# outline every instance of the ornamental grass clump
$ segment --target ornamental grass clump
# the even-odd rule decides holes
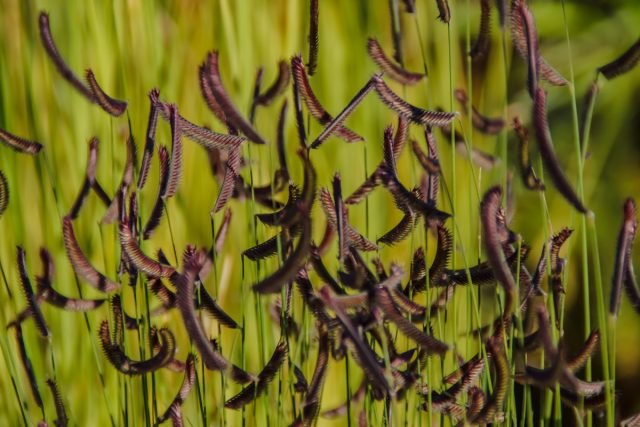
[[[640,12],[631,2],[613,16],[591,13],[598,5],[510,1],[389,0],[387,6],[321,1],[174,3],[141,2],[45,6],[47,10],[7,0],[0,66],[0,150],[0,211],[3,323],[0,423],[8,425],[228,425],[532,425],[536,424],[637,425],[640,411],[634,388],[640,376],[639,290],[634,272],[638,152],[635,97],[622,94],[640,90],[640,43],[621,31],[633,32]],[[589,37],[612,30],[630,44],[590,50]]]

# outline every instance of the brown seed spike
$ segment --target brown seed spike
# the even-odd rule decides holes
[[[171,418],[174,422],[174,427],[176,424],[176,414],[179,414],[180,408],[190,393],[196,381],[196,357],[192,352],[187,358],[185,365],[185,375],[181,387],[168,408],[163,415],[159,416],[156,421],[156,426]],[[181,420],[181,415],[177,418]]]
[[[95,102],[94,96],[92,90],[79,79],[68,66],[60,54],[53,39],[50,28],[48,13],[41,11],[39,17],[39,26],[41,41],[47,53],[63,78],[79,91],[86,99],[92,102]]]
[[[541,156],[544,163],[555,186],[568,202],[572,204],[579,212],[586,214],[587,210],[569,182],[557,158],[553,145],[547,120],[546,101],[546,93],[542,87],[538,87],[534,98],[533,121],[535,131]]]
[[[3,215],[7,208],[9,203],[9,199],[10,193],[7,179],[2,171],[0,171],[0,217]]]
[[[63,401],[62,396],[55,380],[49,378],[46,382],[52,393],[54,400],[57,418],[53,423],[58,427],[66,427],[69,421]]]
[[[323,107],[315,95],[310,85],[304,64],[299,56],[294,56],[291,61],[292,72],[295,86],[298,90],[310,113],[320,124],[325,126],[331,122],[333,118]],[[363,140],[362,137],[344,126],[338,126],[334,134],[349,143]]]
[[[528,48],[527,37],[525,29],[525,25],[522,18],[522,14],[518,10],[522,7],[526,8],[526,5],[523,0],[514,0],[511,5],[510,17],[511,19],[511,34],[513,43],[521,57],[526,61],[528,57]],[[568,85],[568,81],[553,68],[540,56],[538,64],[540,75],[542,78],[551,84],[557,86],[563,86]]]
[[[262,93],[256,98],[256,104],[264,106],[268,106],[279,96],[284,93],[289,84],[291,78],[290,71],[287,61],[281,60],[278,64],[278,74],[274,82]]]
[[[319,0],[310,0],[310,17],[309,40],[309,59],[307,66],[309,69],[309,75],[314,76],[317,67],[319,46]]]
[[[515,299],[516,285],[511,271],[506,261],[498,229],[498,213],[502,191],[500,187],[496,186],[488,190],[483,199],[481,205],[482,239],[485,243],[485,247],[487,254],[489,264],[496,278],[505,290],[505,306],[503,316],[503,321],[509,319],[511,314],[515,307]]]
[[[273,379],[285,361],[288,350],[287,340],[281,338],[270,359],[258,376],[258,380],[243,389],[236,395],[225,402],[225,407],[232,409],[239,409],[254,400],[261,394],[266,391],[268,385]]]
[[[69,216],[63,217],[63,239],[68,259],[69,259],[76,274],[90,285],[99,290],[106,293],[112,292],[120,288],[119,284],[112,281],[94,268],[84,254],[78,243],[73,229],[72,220]]]
[[[17,263],[19,272],[20,280],[25,297],[27,301],[28,310],[30,311],[35,322],[40,335],[45,338],[51,337],[47,325],[32,287],[27,270],[25,252],[22,247],[18,246],[17,249]]]
[[[27,140],[12,134],[0,128],[0,141],[2,142],[16,151],[23,153],[34,155],[38,154],[43,147],[40,143],[33,141]]]
[[[149,92],[150,108],[146,134],[144,152],[140,169],[137,186],[139,190],[143,188],[147,180],[153,154],[154,150],[158,117],[158,109],[157,105],[159,98],[159,91],[154,88]]]
[[[469,53],[470,57],[474,60],[479,60],[486,57],[489,51],[491,40],[491,8],[489,0],[480,0],[480,5],[481,9],[479,33]]]
[[[436,0],[436,4],[439,12],[439,14],[438,18],[441,22],[449,24],[451,17],[450,10],[448,2],[448,0]]]
[[[519,153],[519,158],[521,177],[526,189],[541,191],[545,189],[545,187],[541,180],[536,176],[531,163],[529,151],[529,143],[528,130],[523,125],[517,115],[513,120],[513,126],[519,141],[520,146]]]
[[[308,213],[305,213],[301,222],[302,231],[297,245],[291,254],[284,262],[280,268],[273,273],[252,286],[253,290],[259,293],[274,293],[279,292],[284,285],[294,279],[299,271],[305,264],[310,254],[311,248],[311,220]],[[307,210],[309,208],[304,205],[301,209]]]
[[[106,112],[115,117],[121,116],[126,110],[127,106],[127,102],[109,97],[102,89],[99,85],[92,70],[87,68],[85,76],[90,89],[93,95],[93,98],[98,105]]]
[[[185,265],[185,270],[183,274],[175,272],[171,275],[170,279],[172,283],[176,288],[177,305],[180,311],[186,330],[199,352],[207,368],[211,370],[227,370],[231,365],[211,344],[201,324],[197,314],[194,301],[195,295],[195,286],[194,281],[200,267],[201,256],[197,255],[192,257],[188,265]]]
[[[160,167],[160,183],[157,197],[148,220],[143,230],[143,239],[149,239],[154,231],[159,226],[164,210],[164,200],[167,190],[169,178],[169,156],[166,147],[160,146],[158,150]]]
[[[625,202],[623,210],[623,222],[618,236],[610,298],[609,315],[617,317],[620,306],[622,285],[628,270],[628,265],[632,262],[631,257],[631,249],[637,230],[636,208],[634,200],[629,198]]]
[[[120,243],[122,249],[129,259],[135,266],[140,271],[152,277],[167,278],[175,273],[175,269],[171,266],[159,262],[152,259],[143,253],[127,222],[128,221],[121,221],[119,228]]]
[[[171,159],[169,171],[169,179],[165,194],[165,198],[171,197],[176,194],[182,173],[182,148],[180,124],[178,118],[179,116],[177,108],[174,104],[169,105],[170,119],[172,146]]]
[[[418,83],[424,76],[424,74],[411,72],[394,63],[384,52],[378,41],[373,38],[369,38],[367,46],[368,54],[384,74],[388,76],[392,79],[404,85],[413,85]]]
[[[598,71],[606,78],[610,80],[628,72],[636,66],[640,60],[640,37],[635,43],[620,56],[611,62],[598,68]]]
[[[381,76],[374,75],[374,79],[375,89],[383,103],[398,114],[417,124],[441,127],[450,124],[453,119],[457,117],[457,113],[440,112],[425,110],[410,104],[405,101],[390,89],[384,81]]]
[[[95,182],[95,178],[98,155],[98,148],[99,140],[95,137],[91,139],[89,146],[89,150],[85,176],[81,189],[70,211],[69,216],[73,219],[77,218],[86,198],[91,190],[92,187]]]
[[[266,144],[266,141],[257,131],[240,113],[232,101],[223,85],[220,74],[218,64],[218,51],[207,54],[206,60],[208,75],[211,85],[211,90],[218,103],[224,112],[227,119],[231,124],[243,133],[253,142],[259,144]]]
[[[30,359],[28,355],[26,346],[25,346],[21,324],[16,322],[11,322],[8,327],[13,327],[15,331],[17,344],[18,344],[18,353],[24,369],[27,375],[34,400],[38,407],[43,408],[43,404],[34,369]]]
[[[323,130],[313,142],[311,148],[316,149],[330,136],[334,133],[338,134],[342,126],[342,124],[347,118],[357,107],[365,97],[374,87],[374,77],[372,77],[358,92],[339,114],[334,119],[329,122]]]

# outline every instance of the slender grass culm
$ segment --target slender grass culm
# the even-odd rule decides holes
[[[639,2],[488,0],[390,0],[386,2],[217,0],[208,2],[81,2],[0,0],[0,296],[3,327],[0,334],[0,425],[336,426],[544,425],[639,426],[640,291],[634,269],[640,258],[634,244],[638,227],[640,50]]]

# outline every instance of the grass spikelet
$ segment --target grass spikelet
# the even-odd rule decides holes
[[[581,213],[587,213],[587,210],[566,177],[555,153],[547,120],[546,101],[546,93],[542,87],[538,87],[535,94],[533,112],[533,123],[540,152],[543,162],[555,186],[562,196]]]
[[[12,134],[3,129],[0,128],[0,141],[11,148],[18,152],[28,154],[35,155],[39,153],[43,147],[40,143],[22,138]]]
[[[4,214],[8,207],[10,198],[10,194],[8,182],[3,172],[0,170],[0,218]]]
[[[223,85],[218,66],[218,52],[209,52],[205,61],[207,74],[211,85],[210,88],[216,100],[224,113],[227,120],[231,124],[245,135],[248,139],[257,144],[266,144],[266,141],[258,132],[240,113],[232,101]]]
[[[598,68],[598,72],[600,73],[609,80],[624,74],[632,70],[637,65],[640,60],[640,38],[622,54],[613,61]]]
[[[390,89],[384,81],[381,76],[374,75],[374,79],[375,89],[383,103],[389,108],[410,121],[420,125],[424,125],[440,127],[450,124],[453,119],[457,116],[457,113],[439,112],[426,110],[412,105],[406,102]]]
[[[74,231],[71,217],[67,216],[63,218],[63,239],[68,258],[76,274],[90,285],[102,292],[108,293],[118,290],[121,285],[109,279],[104,275],[96,270],[91,264],[83,252],[78,243]]]
[[[93,95],[93,100],[107,113],[115,117],[121,116],[126,110],[128,102],[112,98],[105,93],[98,83],[92,70],[87,68],[85,75],[86,80]]]
[[[394,63],[384,52],[378,41],[373,38],[368,38],[367,50],[371,58],[384,74],[394,80],[404,85],[414,85],[421,81],[424,77],[424,74],[409,71]]]
[[[39,15],[39,26],[41,41],[48,55],[53,62],[61,76],[66,80],[88,100],[91,102],[95,102],[94,96],[92,90],[76,76],[63,59],[58,50],[54,41],[50,28],[49,17],[48,13],[41,11]]]

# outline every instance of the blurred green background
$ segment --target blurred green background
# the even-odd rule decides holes
[[[200,96],[197,71],[209,50],[219,49],[223,80],[237,107],[248,112],[257,68],[264,65],[266,85],[275,77],[278,62],[300,52],[307,58],[308,2],[300,0],[128,1],[79,2],[57,1],[0,0],[0,128],[44,144],[42,154],[32,158],[0,145],[0,168],[8,178],[11,194],[10,207],[0,220],[0,263],[12,296],[0,285],[0,320],[5,326],[25,304],[19,289],[15,247],[23,244],[32,276],[40,272],[38,248],[45,245],[54,255],[57,269],[55,287],[66,295],[79,295],[61,238],[61,218],[70,208],[83,180],[89,139],[96,135],[101,141],[97,176],[110,195],[117,188],[126,156],[125,145],[129,119],[141,154],[149,108],[147,94],[153,86],[189,120],[224,132]],[[640,68],[609,83],[600,78],[601,88],[595,109],[584,183],[587,204],[597,217],[605,296],[608,292],[624,198],[640,195]],[[44,379],[55,373],[74,424],[102,425],[123,406],[123,387],[139,394],[139,380],[123,379],[103,360],[95,332],[100,321],[107,317],[107,307],[88,314],[91,336],[81,315],[43,308],[54,338],[48,344],[38,337],[29,320],[24,328],[29,352],[47,401]],[[545,194],[550,216],[544,214],[540,195],[525,190],[517,176],[517,143],[511,131],[494,138],[472,133],[473,145],[503,158],[495,169],[481,172],[458,155],[454,190],[450,145],[438,134],[446,182],[456,195],[454,210],[443,196],[441,208],[454,213],[458,229],[456,267],[462,267],[461,244],[468,262],[478,259],[478,195],[473,182],[479,183],[481,195],[490,185],[504,182],[508,171],[513,170],[516,207],[512,225],[534,249],[528,263],[532,269],[544,239],[564,226],[579,227],[578,216],[549,184]],[[566,11],[572,51],[567,47],[561,1],[530,1],[540,37],[540,52],[562,75],[570,76],[569,54],[573,59],[579,113],[597,67],[617,57],[640,36],[640,1],[566,1]],[[367,37],[376,37],[390,55],[392,48],[388,1],[377,0],[320,0],[319,69],[310,82],[324,106],[335,115],[377,69],[366,53]],[[411,103],[428,108],[462,109],[451,101],[451,89],[468,86],[466,43],[476,37],[479,15],[479,1],[452,1],[451,29],[438,21],[435,0],[417,0],[417,15],[400,13],[406,68],[420,72],[426,66],[430,77],[414,88],[393,87]],[[245,318],[248,344],[262,343],[246,348],[247,365],[256,372],[273,349],[279,333],[268,316],[266,299],[256,300],[248,288],[259,272],[249,265],[243,281],[240,252],[272,232],[261,226],[254,232],[250,216],[261,209],[232,200],[233,218],[231,234],[208,285],[235,319]],[[372,94],[346,123],[366,138],[366,143],[347,145],[333,137],[312,155],[321,186],[328,186],[335,170],[342,173],[344,193],[349,194],[382,158],[382,131],[396,119]],[[494,116],[518,114],[528,124],[530,103],[526,90],[526,64],[512,52],[509,34],[500,32],[494,8],[491,51],[487,64],[472,64],[473,102],[482,112]],[[208,247],[212,237],[210,210],[219,191],[203,149],[185,139],[183,182],[168,206],[174,244],[179,254],[187,243]],[[37,21],[39,10],[49,11],[52,32],[61,55],[79,76],[90,66],[106,93],[129,102],[126,118],[113,119],[84,99],[60,77],[40,44]],[[626,417],[640,410],[637,388],[640,377],[640,317],[624,301],[616,335],[617,383],[620,413]],[[14,425],[23,422],[10,378],[13,377],[32,426],[41,418],[16,355],[14,335],[0,327],[3,352],[0,358],[0,425]],[[79,241],[99,270],[114,278],[119,257],[116,227],[98,225],[104,208],[93,194],[75,226]],[[573,183],[577,173],[569,88],[549,88],[549,122],[558,154]],[[576,232],[569,242],[565,334],[574,347],[584,339],[580,245]],[[364,204],[350,209],[350,221],[372,239],[380,236],[402,217],[383,190],[370,197],[368,214]],[[276,161],[274,144],[247,150],[256,184],[268,183]],[[333,367],[325,387],[323,409],[343,402],[345,394],[343,368]],[[156,375],[159,411],[168,404],[182,381],[181,374],[163,373]],[[422,240],[420,230],[414,239],[380,251],[380,258],[409,266],[411,249]],[[257,112],[257,127],[270,142],[275,142],[278,102]],[[220,422],[220,375],[208,373],[210,422]],[[157,193],[157,160],[154,156],[150,182],[141,195],[141,214],[146,219]],[[290,162],[296,182],[301,182],[300,165],[293,153],[297,144],[291,107],[286,131]],[[159,247],[172,254],[171,234],[166,219],[145,248],[151,254]],[[243,356],[239,332],[222,330],[223,352],[237,360]],[[183,358],[189,348],[177,313],[154,321],[171,326],[182,339],[178,357]],[[404,152],[399,167],[403,181],[417,183],[418,165]],[[269,404],[276,406],[276,394],[249,416],[261,420]],[[158,142],[170,144],[168,124],[159,122]],[[197,414],[195,393],[186,402],[185,413]],[[129,421],[140,425],[143,411],[134,405]],[[136,310],[130,289],[125,290],[128,311]],[[83,296],[98,297],[98,293],[82,284]],[[531,144],[535,168],[541,170],[535,144]],[[309,135],[317,135],[322,127],[311,121]],[[319,241],[324,221],[316,221],[315,237]],[[227,411],[228,422],[239,422],[238,414]],[[261,271],[271,271],[277,264],[268,261]],[[412,128],[412,137],[422,139],[420,129]],[[104,373],[105,387],[101,385],[98,368]],[[314,356],[305,369],[310,376]],[[187,416],[193,423],[201,422],[195,415]],[[463,114],[460,124],[466,129],[467,119]],[[457,301],[467,307],[465,294]],[[596,358],[594,376],[600,375]],[[466,322],[463,308],[459,322]]]

